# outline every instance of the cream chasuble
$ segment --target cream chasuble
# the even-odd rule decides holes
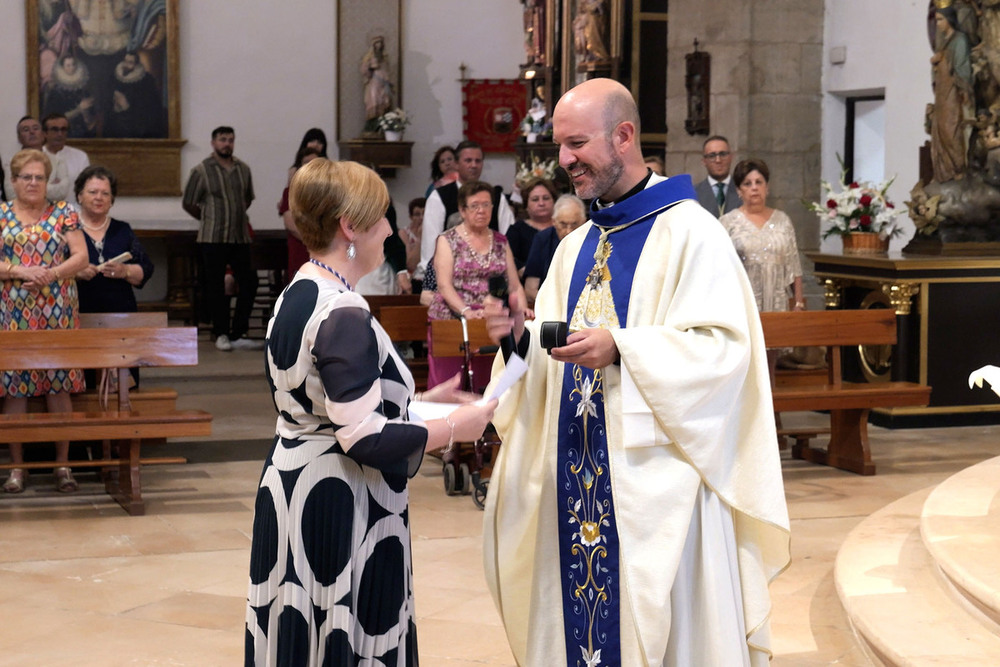
[[[623,322],[603,321],[612,330],[622,363],[580,376],[580,390],[571,399],[564,388],[565,364],[554,362],[539,348],[536,322],[594,318],[586,312],[586,289],[581,283],[595,284],[598,273],[573,277],[580,253],[595,227],[589,223],[562,240],[536,302],[536,320],[526,325],[531,337],[528,374],[504,396],[493,420],[504,442],[490,480],[483,547],[488,582],[502,616],[515,658],[521,665],[685,665],[767,664],[770,646],[768,582],[788,565],[788,527],[761,330],[749,282],[723,228],[693,200],[684,200],[647,224],[634,255],[622,255],[634,264]],[[578,501],[590,495],[565,489],[588,489],[593,480],[567,485],[567,471],[580,468],[560,454],[560,415],[568,405],[579,418],[589,414],[586,391],[593,392],[599,378],[606,438],[606,465],[592,468],[608,475],[613,525],[579,523],[569,528],[593,543],[596,535],[614,529],[618,554],[607,564],[607,578],[590,592],[585,585],[578,594],[582,604],[590,595],[613,592],[609,605],[590,604],[584,611],[596,623],[573,626],[574,620],[564,617],[565,582],[576,574],[560,547]],[[586,259],[598,271],[604,288],[615,280],[614,274]],[[596,645],[585,634],[595,628],[614,637],[598,636]],[[663,180],[653,176],[643,195]]]

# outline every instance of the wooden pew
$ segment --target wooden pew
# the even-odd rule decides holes
[[[796,312],[765,312],[760,315],[767,348],[776,348],[800,346],[827,346],[828,364],[827,374],[823,381],[811,384],[779,384],[772,387],[775,412],[802,411],[829,411],[831,416],[829,444],[825,450],[810,447],[809,440],[826,430],[820,429],[799,433],[788,429],[783,435],[794,437],[796,442],[791,451],[794,457],[839,468],[864,475],[875,475],[875,465],[871,460],[867,429],[868,414],[872,407],[926,406],[929,402],[931,387],[917,383],[903,382],[852,383],[842,380],[842,346],[896,344],[896,319],[893,311],[887,309],[839,310]]]
[[[420,296],[417,294],[401,294],[397,295],[365,295],[364,298],[368,302],[370,310],[373,316],[381,322],[380,316],[382,308],[390,307],[409,306],[420,306]]]
[[[428,327],[427,306],[418,305],[383,305],[379,310],[378,320],[394,343],[417,343],[416,348],[422,352],[405,361],[414,378],[416,391],[426,391],[429,368],[426,351],[426,344]]]
[[[118,443],[118,457],[68,462],[71,467],[117,469],[117,475],[106,475],[106,491],[131,515],[144,514],[140,473],[140,464],[185,462],[180,458],[141,459],[141,444],[173,437],[210,435],[212,415],[202,410],[176,410],[151,412],[135,409],[128,388],[129,367],[193,366],[197,364],[197,332],[196,328],[127,327],[114,329],[89,329],[26,331],[0,331],[0,369],[57,369],[61,368],[116,369],[118,376],[118,391],[110,400],[109,408],[65,413],[29,413],[21,415],[0,415],[0,443],[29,443],[68,440],[108,440]],[[19,464],[0,464],[0,470],[21,467],[28,469],[50,468],[60,464],[50,461]]]
[[[79,315],[81,328],[96,328],[111,329],[135,327],[168,327],[167,312],[147,312],[101,313],[83,313]],[[177,392],[169,388],[132,388],[128,394],[133,410],[145,413],[167,413],[176,410]],[[74,411],[85,412],[101,411],[100,398],[97,388],[88,385],[87,390],[72,397]],[[29,412],[46,412],[45,397],[34,397],[29,399]]]

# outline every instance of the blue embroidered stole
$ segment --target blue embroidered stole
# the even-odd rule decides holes
[[[621,665],[619,545],[613,498],[605,417],[603,371],[565,365],[559,419],[557,482],[560,569],[567,665],[582,667]],[[689,176],[678,176],[649,187],[610,208],[590,211],[593,225],[579,252],[573,272],[567,303],[567,320],[572,331],[584,328],[618,328],[625,325],[636,264],[657,215],[681,200],[696,198]]]

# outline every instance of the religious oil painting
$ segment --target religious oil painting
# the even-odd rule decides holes
[[[168,0],[35,0],[29,3],[29,24],[34,24],[28,38],[38,46],[29,49],[35,61],[31,87],[35,95],[31,102],[41,118],[53,112],[64,114],[70,122],[70,138],[167,138],[169,134],[168,4]]]
[[[69,142],[87,151],[93,163],[99,160],[106,165],[125,169],[134,174],[139,170],[129,167],[136,154],[156,165],[157,177],[147,179],[126,177],[125,187],[132,194],[168,194],[179,188],[179,176],[164,179],[163,167],[178,164],[181,140],[178,59],[177,0],[26,0],[27,89],[29,112],[41,120],[50,113],[64,114],[69,122]]]

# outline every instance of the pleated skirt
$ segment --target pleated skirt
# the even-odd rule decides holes
[[[417,666],[407,489],[405,476],[388,475],[350,459],[331,439],[304,441],[277,438],[264,467],[255,503],[246,622],[245,666]]]

